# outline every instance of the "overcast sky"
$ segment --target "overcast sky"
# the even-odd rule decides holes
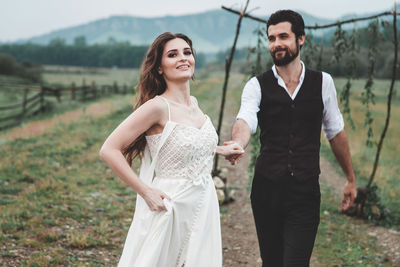
[[[214,9],[219,9],[222,5],[239,9],[244,5],[245,0],[197,0],[193,1],[185,0],[81,0],[0,0],[0,41],[13,41],[27,38],[63,28],[78,25],[102,18],[106,18],[113,15],[131,15],[145,17],[155,17],[167,15],[176,15],[189,14]],[[368,12],[380,12],[392,8],[394,1],[390,0],[272,0],[251,0],[249,7],[253,14],[269,14],[276,10],[286,8],[301,10],[316,16],[328,18],[337,18],[343,15],[351,13],[362,14]]]

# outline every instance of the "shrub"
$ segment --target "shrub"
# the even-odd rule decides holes
[[[0,74],[6,75],[17,76],[28,80],[34,82],[41,82],[41,77],[42,69],[40,66],[34,65],[29,62],[18,63],[13,56],[12,56],[8,54],[0,54]]]

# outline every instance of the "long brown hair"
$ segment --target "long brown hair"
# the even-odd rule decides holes
[[[170,40],[178,38],[182,39],[187,42],[192,51],[194,57],[195,56],[192,45],[192,41],[185,34],[166,32],[158,36],[151,45],[148,50],[145,58],[141,66],[140,77],[138,85],[138,90],[137,101],[133,109],[133,112],[135,110],[147,101],[153,98],[157,95],[160,95],[166,91],[166,83],[163,76],[159,74],[158,70],[161,64],[161,60],[165,45]],[[142,155],[146,145],[145,133],[143,133],[123,150],[123,154],[130,166],[134,158]]]

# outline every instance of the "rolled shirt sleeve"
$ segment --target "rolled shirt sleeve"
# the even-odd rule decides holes
[[[257,114],[258,113],[261,100],[261,88],[257,78],[253,76],[246,84],[243,90],[241,98],[241,104],[239,112],[236,119],[243,119],[249,126],[253,135],[256,132],[258,123]]]
[[[323,77],[322,78],[322,95],[324,107],[323,113],[323,117],[322,126],[325,133],[326,139],[330,140],[336,136],[340,132],[344,129],[344,122],[343,117],[339,109],[337,99],[336,91],[334,83],[332,77],[328,73],[322,72]]]

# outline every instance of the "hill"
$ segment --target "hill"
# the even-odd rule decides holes
[[[212,10],[205,12],[196,14],[180,16],[170,16],[151,18],[146,18],[131,16],[114,16],[73,27],[58,30],[39,36],[34,37],[25,41],[40,44],[48,44],[52,39],[59,38],[64,39],[68,43],[72,43],[77,36],[85,36],[88,44],[99,43],[104,43],[112,38],[118,41],[127,41],[135,45],[146,45],[152,42],[156,36],[165,31],[178,32],[184,33],[190,36],[193,40],[198,51],[205,52],[214,52],[225,49],[231,46],[234,37],[237,20],[237,15],[228,12],[223,10]],[[261,26],[261,23],[255,22],[249,19],[244,19],[242,23],[241,34],[238,43],[238,47],[247,46],[255,40],[253,32],[256,27]],[[328,23],[333,21],[315,17],[302,11],[306,24],[315,24]]]
[[[47,44],[52,40],[56,38],[64,39],[69,44],[73,43],[75,38],[84,35],[88,44],[105,43],[111,40],[122,41],[126,41],[134,45],[148,45],[161,33],[167,31],[184,33],[192,38],[198,51],[206,53],[208,52],[213,53],[227,48],[231,46],[234,37],[237,20],[237,15],[221,9],[194,14],[177,16],[166,16],[162,17],[146,18],[134,16],[112,16],[76,26],[62,29],[21,41],[20,42],[29,42],[39,44]],[[263,24],[245,18],[242,23],[241,33],[238,42],[238,47],[245,47],[256,41],[252,31]],[[303,17],[306,25],[325,24],[332,23],[336,21],[357,17],[369,16],[378,13],[356,14],[348,14],[336,19],[326,19],[314,16],[304,11],[298,11]],[[323,35],[328,38],[333,34],[334,29],[313,31],[313,35]],[[362,27],[366,26],[368,22],[359,22],[356,27]],[[350,24],[343,27],[348,29],[352,28],[354,24]],[[264,17],[258,14],[259,17]]]

